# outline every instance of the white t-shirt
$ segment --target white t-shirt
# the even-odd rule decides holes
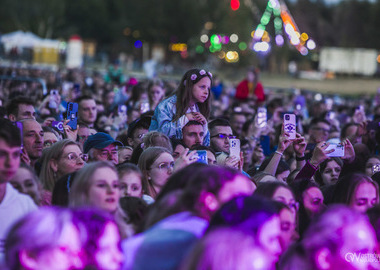
[[[11,184],[7,183],[6,185],[6,189],[4,198],[2,202],[0,202],[0,265],[3,260],[4,252],[4,242],[8,231],[14,223],[28,213],[37,209],[37,207],[33,200],[28,196],[24,194],[19,193]]]

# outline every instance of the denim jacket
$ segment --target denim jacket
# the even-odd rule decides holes
[[[155,110],[150,126],[149,131],[158,131],[166,135],[170,138],[183,139],[182,128],[189,122],[188,118],[184,115],[180,117],[177,121],[171,121],[175,115],[176,111],[176,106],[177,96],[173,95],[159,103]],[[202,126],[206,135],[203,142],[203,145],[209,146],[210,142],[210,134],[208,130],[207,124]],[[199,112],[198,104],[195,104],[195,111]],[[185,113],[190,113],[191,111],[190,109]]]

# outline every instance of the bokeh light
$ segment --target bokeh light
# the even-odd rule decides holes
[[[236,43],[238,40],[238,35],[234,34],[233,33],[230,37],[230,41],[233,43]]]
[[[142,41],[138,40],[134,42],[135,49],[136,48],[141,48],[142,46]]]

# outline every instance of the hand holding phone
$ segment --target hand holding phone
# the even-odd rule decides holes
[[[77,121],[78,107],[78,103],[69,102],[67,105],[67,119],[70,121],[66,124],[69,126],[74,130],[78,129],[77,128]]]
[[[230,158],[232,156],[234,156],[240,159],[240,140],[238,139],[229,139],[229,146],[230,144],[229,151],[230,151],[229,154]]]
[[[331,153],[327,154],[328,157],[343,157],[344,155],[344,145],[340,143],[338,144],[334,143],[330,143],[328,147],[324,150],[326,151],[330,151],[329,150],[333,149],[335,150]]]
[[[206,150],[196,150],[196,156],[195,154],[193,158],[196,159],[196,162],[207,164],[208,164],[207,154]]]
[[[293,114],[285,113],[283,119],[284,132],[285,132],[289,135],[289,139],[293,140],[296,139],[296,118],[295,114]]]

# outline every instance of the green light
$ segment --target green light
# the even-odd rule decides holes
[[[280,9],[275,9],[274,8],[273,13],[275,16],[280,16],[281,12]]]
[[[274,20],[274,23],[275,29],[281,29],[282,27],[282,20],[278,17],[277,16]]]
[[[213,44],[212,47],[211,45],[209,49],[211,53],[217,52],[216,51],[216,50]]]
[[[220,51],[222,47],[222,44],[218,43],[220,44],[214,44],[214,47],[216,51]]]
[[[257,27],[257,29],[260,29],[265,30],[265,26],[264,26],[261,24],[260,23]]]
[[[202,54],[204,52],[204,48],[200,45],[199,44],[196,48],[196,52],[199,54]]]
[[[265,27],[269,22],[270,18],[268,18],[268,17],[264,15],[261,19],[260,23],[261,21],[261,25],[262,23]]]
[[[214,35],[211,36],[210,41],[212,44],[219,44],[220,42],[220,41],[218,36],[214,34]]]
[[[245,50],[247,49],[247,44],[244,42],[240,42],[242,43],[238,43],[240,44],[238,45],[240,50],[244,51]]]

